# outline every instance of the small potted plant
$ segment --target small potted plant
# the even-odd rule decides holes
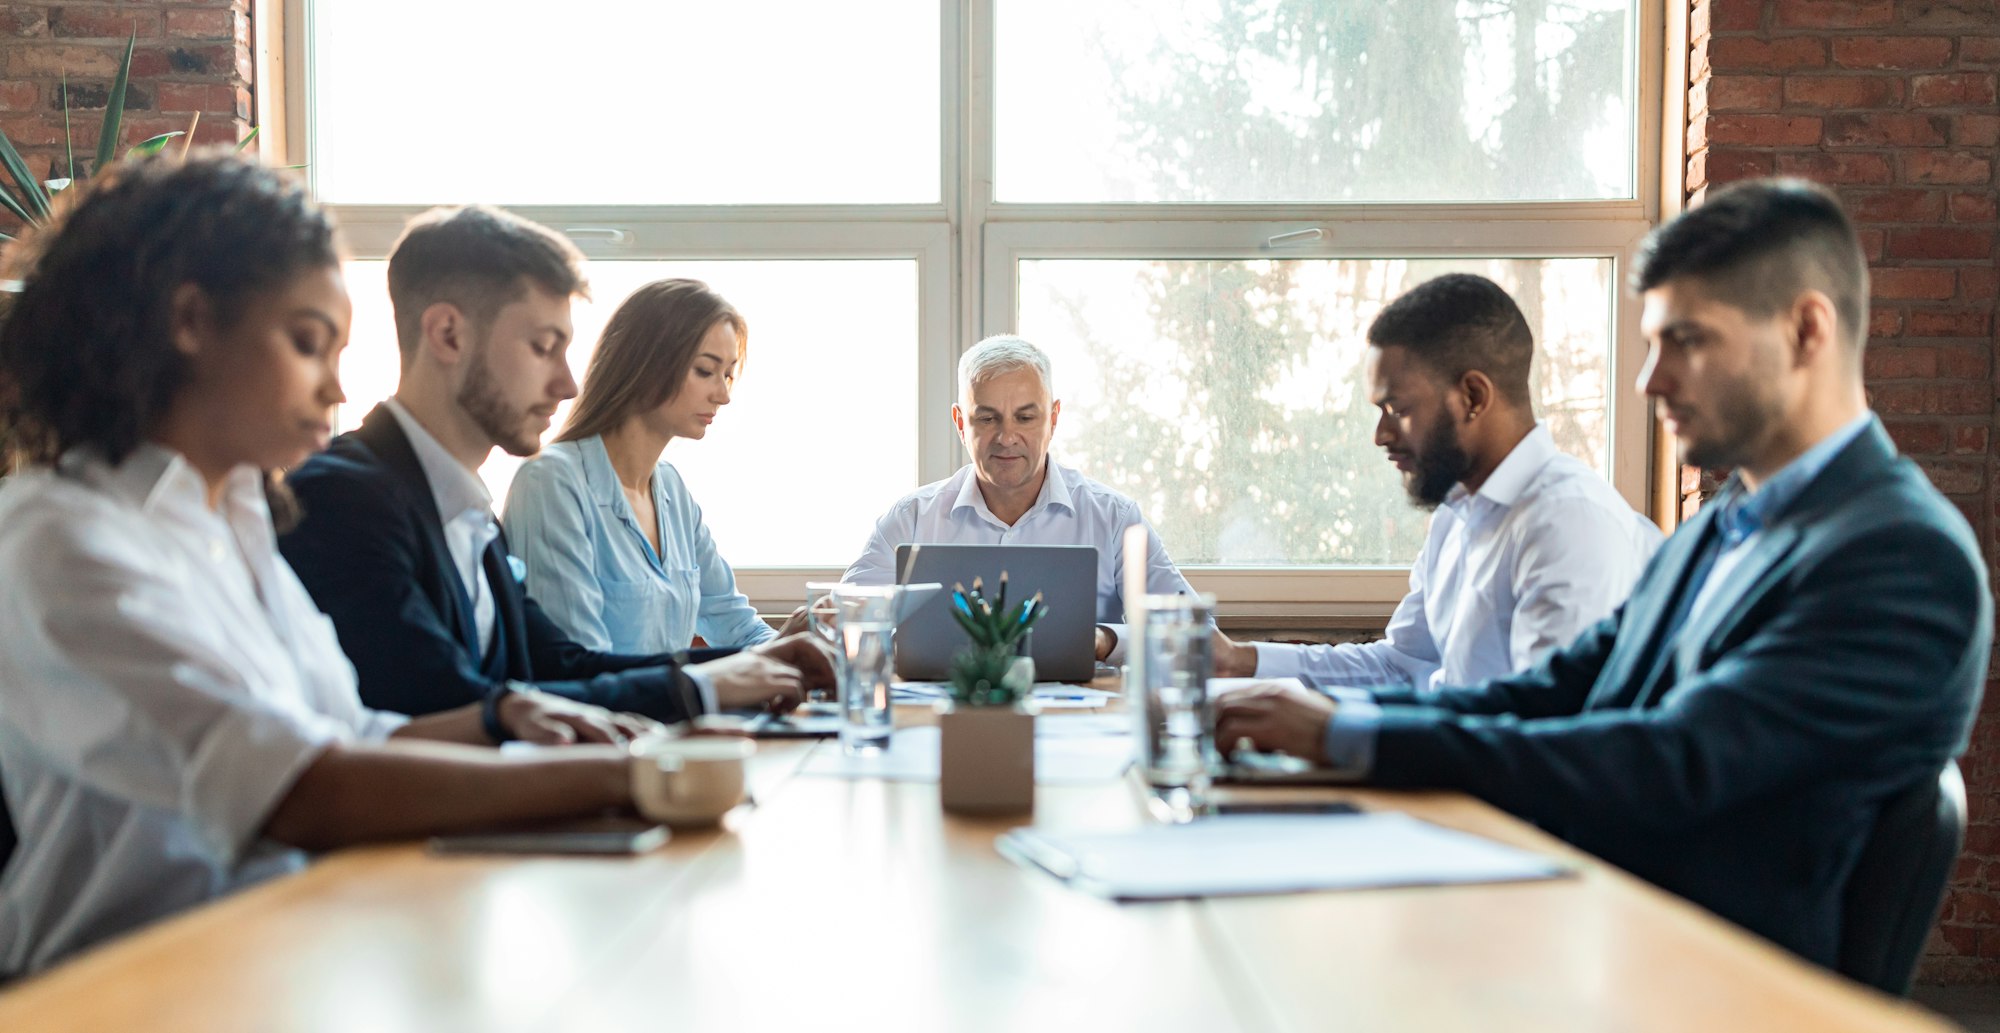
[[[972,641],[953,658],[950,681],[950,703],[940,705],[941,760],[940,791],[944,810],[971,815],[1017,814],[1032,811],[1034,788],[1034,711],[1030,703],[1034,674],[1032,659],[1019,653],[1025,636],[1047,610],[1039,595],[1012,608],[1006,603],[1006,574],[1002,573],[996,598],[989,602],[982,594],[983,583],[976,578],[970,592],[955,584],[952,596],[953,615]]]

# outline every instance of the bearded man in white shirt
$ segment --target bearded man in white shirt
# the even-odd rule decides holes
[[[1367,374],[1380,416],[1374,439],[1400,471],[1412,503],[1435,512],[1405,595],[1379,642],[1334,645],[1244,644],[1217,633],[1215,667],[1219,676],[1308,676],[1323,686],[1406,686],[1417,689],[1478,683],[1520,670],[1606,616],[1624,601],[1662,536],[1585,463],[1558,451],[1547,428],[1535,420],[1529,383],[1534,340],[1519,307],[1499,285],[1477,275],[1449,274],[1418,285],[1383,310],[1368,330]]]
[[[845,573],[843,581],[861,584],[894,583],[896,547],[911,543],[1091,545],[1098,551],[1096,657],[1115,664],[1125,652],[1121,546],[1125,529],[1135,524],[1147,526],[1149,542],[1147,590],[1157,594],[1192,593],[1135,501],[1047,457],[1062,407],[1052,393],[1050,361],[1038,347],[1017,336],[994,336],[981,341],[961,357],[958,369],[959,401],[952,406],[952,421],[972,461],[948,478],[923,487],[899,500],[880,518],[862,554]]]

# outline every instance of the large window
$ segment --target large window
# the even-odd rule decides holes
[[[573,0],[553,19],[546,4],[287,0],[289,150],[348,228],[360,325],[346,372],[352,419],[392,387],[395,365],[379,263],[405,218],[437,202],[500,202],[571,236],[592,259],[595,302],[577,309],[579,376],[602,320],[632,287],[661,275],[698,275],[735,302],[751,323],[751,357],[733,403],[706,440],[669,447],[750,594],[776,607],[798,596],[798,581],[843,568],[891,500],[965,462],[948,420],[956,356],[983,334],[1019,331],[1050,351],[1064,408],[1053,454],[1139,499],[1192,579],[1239,612],[1381,612],[1396,598],[1424,527],[1376,449],[1359,364],[1367,322],[1397,292],[1444,270],[1480,271],[1513,291],[1538,334],[1537,401],[1559,444],[1606,475],[1637,506],[1646,502],[1649,421],[1630,388],[1641,349],[1620,289],[1626,252],[1655,217],[1657,93],[1660,4],[1653,0],[868,0],[730,5]],[[486,473],[502,492],[512,463],[496,459]]]

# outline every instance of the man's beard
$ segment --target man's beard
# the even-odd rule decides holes
[[[539,435],[529,433],[524,428],[526,413],[510,409],[493,377],[482,345],[470,358],[471,365],[456,397],[456,402],[493,444],[512,455],[524,457],[534,455],[540,448]]]
[[[1433,424],[1426,445],[1412,455],[1414,468],[1406,479],[1405,487],[1414,505],[1427,510],[1434,509],[1444,501],[1454,486],[1462,480],[1472,467],[1471,459],[1461,444],[1456,423],[1448,409],[1442,409]]]

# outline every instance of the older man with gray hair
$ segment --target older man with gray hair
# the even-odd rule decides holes
[[[984,339],[963,355],[958,368],[959,399],[951,408],[952,421],[972,461],[950,477],[925,486],[899,500],[880,519],[861,557],[846,572],[844,581],[867,584],[893,583],[896,547],[911,543],[1089,545],[1098,549],[1097,657],[1114,662],[1123,655],[1125,642],[1120,543],[1127,526],[1146,525],[1149,534],[1148,591],[1161,594],[1192,592],[1136,504],[1129,498],[1047,458],[1062,406],[1053,396],[1049,359],[1039,348],[1021,337],[1003,335]]]

